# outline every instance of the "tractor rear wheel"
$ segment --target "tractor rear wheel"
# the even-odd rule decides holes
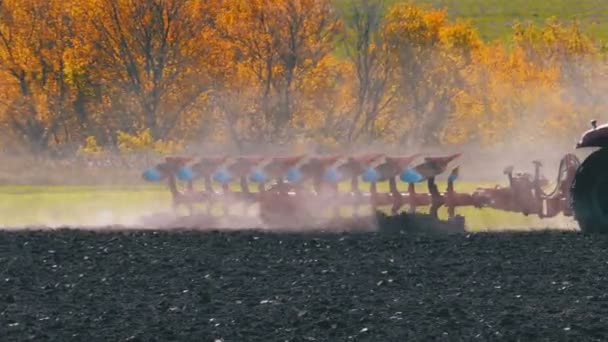
[[[571,187],[571,201],[574,217],[577,221],[582,232],[587,233],[608,233],[608,148],[603,148],[594,152],[587,158],[582,163],[578,169]]]

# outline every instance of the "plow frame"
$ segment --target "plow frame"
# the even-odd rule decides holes
[[[413,167],[411,163],[421,155],[403,156],[388,156],[381,154],[371,154],[357,157],[325,156],[265,157],[261,156],[221,157],[168,157],[154,168],[155,181],[166,181],[172,196],[172,203],[174,210],[183,205],[189,209],[190,215],[194,214],[193,205],[200,203],[207,204],[205,214],[210,215],[209,208],[215,204],[221,204],[225,215],[229,213],[229,206],[237,201],[247,207],[259,203],[261,217],[267,224],[287,224],[294,218],[314,219],[314,210],[308,213],[305,204],[318,204],[317,209],[329,209],[337,216],[340,206],[352,206],[356,216],[360,206],[370,205],[375,212],[380,207],[390,206],[391,215],[396,215],[405,206],[409,206],[409,213],[415,213],[418,207],[430,207],[430,215],[437,218],[440,207],[446,207],[449,220],[457,219],[456,209],[460,207],[490,208],[547,218],[559,215],[572,216],[570,197],[570,187],[580,163],[576,155],[568,154],[561,159],[554,189],[547,194],[543,189],[549,184],[541,174],[542,163],[534,161],[534,174],[513,172],[513,167],[504,168],[504,173],[509,183],[507,187],[479,188],[471,193],[460,193],[455,190],[455,182],[458,178],[459,166],[452,168],[447,179],[447,186],[444,192],[439,191],[435,178],[448,170],[448,165],[462,154],[458,154],[441,157],[426,157],[423,162]],[[338,186],[341,181],[350,181],[350,192],[340,192]],[[377,188],[379,182],[388,182],[389,191],[381,193]],[[427,192],[417,193],[415,184],[426,183]],[[407,191],[399,191],[397,185],[398,179],[407,184]],[[195,190],[195,183],[198,179],[204,181],[203,190]],[[361,180],[369,184],[369,189],[365,193],[360,187]],[[232,191],[229,184],[239,182],[240,191]],[[212,185],[214,181],[220,183],[221,188],[218,192]],[[251,191],[250,183],[257,183],[257,191]],[[186,184],[181,190],[178,184],[179,180]]]

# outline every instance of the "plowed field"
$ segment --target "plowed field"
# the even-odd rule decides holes
[[[254,232],[146,231],[116,231],[39,230],[0,233],[0,340],[5,341],[334,341],[489,340],[605,340],[608,336],[608,238],[564,232],[458,234],[454,235],[356,233],[328,234],[287,234]]]

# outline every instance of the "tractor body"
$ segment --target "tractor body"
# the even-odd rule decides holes
[[[592,127],[589,131],[584,132],[576,147],[578,148],[595,147],[604,148],[608,147],[608,124],[598,126],[595,120],[591,121]]]
[[[574,212],[574,216],[578,223],[581,231],[588,233],[608,233],[608,123],[598,127],[595,120],[591,122],[592,128],[584,133],[577,144],[576,148],[598,148],[585,159],[577,170],[571,186],[571,205]]]

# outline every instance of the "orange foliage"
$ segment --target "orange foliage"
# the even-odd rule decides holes
[[[445,9],[427,8],[409,3],[396,3],[385,10],[380,0],[343,2],[338,8],[335,0],[149,0],[107,0],[75,1],[5,0],[0,3],[0,74],[5,81],[0,86],[0,129],[4,137],[13,137],[36,152],[67,144],[83,146],[81,151],[124,146],[125,139],[146,132],[146,148],[173,152],[189,141],[236,145],[240,150],[259,143],[334,146],[359,142],[365,144],[380,140],[411,145],[458,144],[464,143],[497,144],[511,140],[560,139],[577,135],[589,119],[605,110],[608,70],[593,42],[575,24],[565,25],[552,18],[541,26],[515,25],[510,45],[482,42],[470,20],[450,20]]]
[[[338,28],[338,22],[331,13],[331,1],[304,0],[295,2],[286,0],[235,0],[225,2],[217,18],[217,29],[235,52],[235,58],[232,62],[237,65],[239,79],[235,80],[232,88],[227,92],[233,92],[237,89],[248,89],[249,101],[255,116],[252,120],[263,125],[247,125],[256,128],[251,134],[257,135],[258,140],[286,138],[284,130],[300,110],[299,92],[305,79],[331,51],[332,39]],[[240,112],[249,112],[242,108]]]
[[[590,92],[584,90],[585,86],[593,87],[597,85],[589,73],[597,69],[593,60],[595,52],[588,38],[582,35],[576,26],[564,28],[551,19],[541,28],[516,26],[514,31],[513,48],[508,52],[500,45],[496,44],[485,46],[476,57],[475,68],[468,75],[468,87],[459,92],[455,99],[456,109],[444,133],[444,140],[451,143],[472,140],[488,145],[511,141],[533,144],[539,141],[562,143],[571,143],[565,137],[575,138],[581,131],[588,120],[584,120],[584,112],[594,112],[587,101],[578,101],[577,94]]]
[[[62,140],[69,140],[73,128],[70,124],[77,119],[75,82],[79,68],[87,63],[86,49],[79,49],[79,43],[73,33],[76,28],[75,22],[68,19],[76,10],[77,4],[67,1],[50,1],[42,2],[30,0],[22,1],[9,0],[0,3],[0,64],[9,86],[4,92],[8,99],[7,107],[1,117],[14,131],[16,135],[31,143],[36,150],[45,149],[53,142],[58,143]]]
[[[393,135],[400,141],[413,145],[438,143],[441,139],[440,134],[449,116],[454,110],[453,100],[463,89],[471,64],[471,54],[476,52],[482,44],[470,23],[460,22],[452,23],[448,21],[445,10],[426,9],[410,4],[397,4],[387,13],[386,22],[381,32],[389,47],[388,53],[392,56],[391,60],[397,65],[394,81],[398,86],[398,99],[395,103],[394,111],[396,116],[391,120]]]

